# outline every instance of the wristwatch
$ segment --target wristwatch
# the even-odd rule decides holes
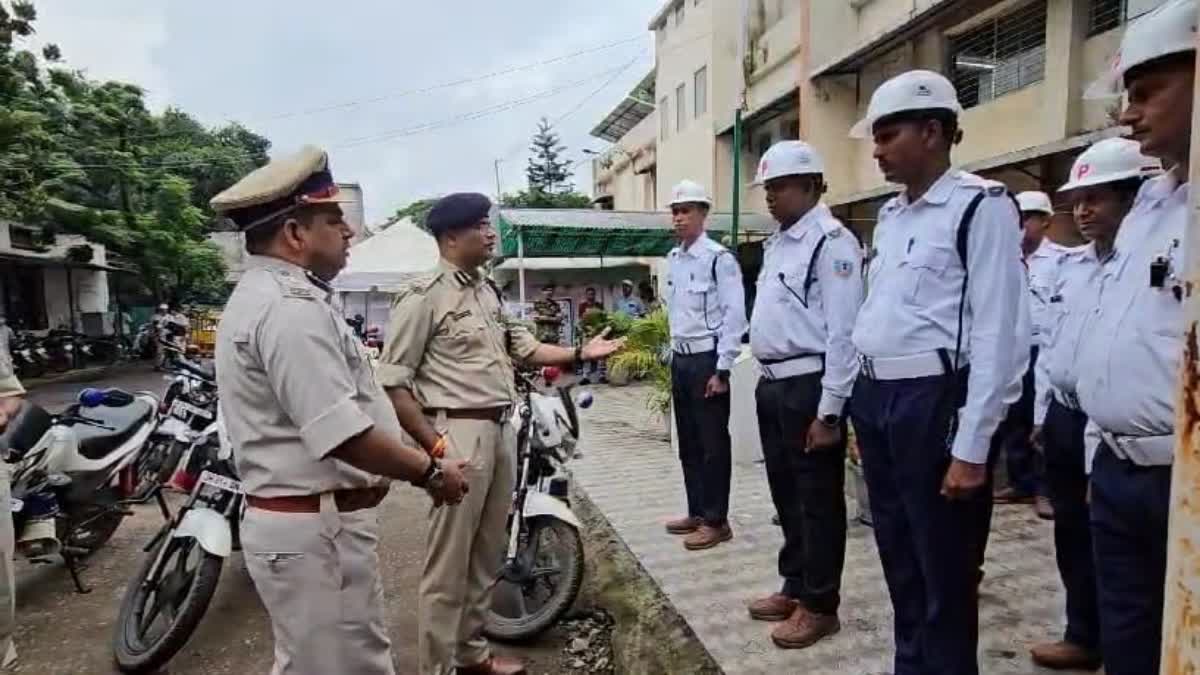
[[[841,420],[840,416],[835,414],[826,414],[819,418],[822,424],[832,428],[838,426]]]
[[[430,464],[422,477],[418,480],[413,482],[414,486],[430,491],[435,491],[440,490],[444,482],[444,474],[442,470],[441,464],[438,460],[431,458]]]

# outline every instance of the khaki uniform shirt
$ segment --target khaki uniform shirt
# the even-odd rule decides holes
[[[0,398],[25,395],[25,391],[15,374],[10,349],[11,328],[5,326],[4,330],[0,330]]]
[[[329,302],[330,289],[299,266],[273,258],[252,256],[248,268],[228,301],[216,332],[216,369],[222,412],[233,445],[238,472],[248,494],[265,497],[317,494],[333,490],[386,484],[387,479],[360,470],[327,455],[349,439],[376,426],[399,437],[402,433],[389,399],[374,379],[373,370],[359,341]]]
[[[407,388],[425,409],[474,409],[509,406],[516,401],[513,360],[524,361],[535,352],[539,344],[527,328],[510,320],[504,313],[497,291],[476,271],[464,271],[441,259],[437,270],[414,281],[396,296],[391,312],[387,341],[380,360],[378,380],[385,388]],[[509,338],[506,352],[506,330]]]

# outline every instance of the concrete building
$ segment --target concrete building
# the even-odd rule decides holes
[[[1005,182],[1012,190],[1041,189],[1051,193],[1064,181],[1073,158],[1091,143],[1119,132],[1115,125],[1118,101],[1083,101],[1082,91],[1113,57],[1122,25],[1161,4],[1164,0],[746,0],[747,18],[741,19],[741,1],[670,0],[653,17],[649,27],[655,34],[654,107],[622,101],[592,134],[616,144],[596,165],[594,189],[608,208],[649,208],[647,193],[655,193],[654,208],[663,209],[672,184],[688,177],[708,186],[719,209],[729,209],[734,187],[732,130],[735,107],[743,105],[744,133],[740,153],[742,210],[762,212],[766,208],[760,188],[748,187],[758,159],[774,141],[802,137],[825,155],[830,190],[825,199],[848,224],[869,240],[878,208],[897,188],[885,183],[872,157],[872,143],[848,138],[849,128],[863,116],[872,92],[885,80],[908,69],[923,68],[943,72],[955,83],[966,111],[962,119],[964,142],[953,151],[955,165]],[[621,163],[619,157],[636,153],[653,161]],[[631,125],[617,123],[634,111]]]
[[[110,305],[109,273],[120,271],[109,264],[104,246],[77,235],[56,235],[52,242],[41,241],[40,229],[0,220],[0,312],[12,327],[30,330],[65,328],[93,335],[111,334],[114,329],[115,307]]]
[[[870,235],[878,208],[897,188],[885,184],[872,157],[872,143],[847,139],[849,128],[863,116],[872,93],[883,81],[907,69],[922,68],[942,72],[954,82],[966,111],[961,120],[965,140],[953,151],[956,166],[1005,182],[1013,191],[1040,189],[1052,194],[1064,182],[1073,158],[1092,142],[1119,133],[1115,125],[1118,101],[1083,101],[1082,90],[1108,63],[1117,47],[1121,25],[1160,4],[1163,0],[851,0],[844,2],[807,2],[808,41],[804,49],[805,74],[800,83],[800,131],[825,154],[830,190],[826,202],[862,235]]]

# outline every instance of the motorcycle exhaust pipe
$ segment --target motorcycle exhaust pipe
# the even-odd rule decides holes
[[[21,535],[17,542],[17,547],[23,556],[32,562],[50,562],[52,558],[60,553],[62,546],[56,534],[56,524],[54,518],[43,518],[28,521],[22,530]]]

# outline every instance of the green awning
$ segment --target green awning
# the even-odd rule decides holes
[[[661,212],[629,212],[587,209],[514,209],[500,208],[496,218],[501,241],[500,258],[516,258],[521,247],[526,258],[549,257],[609,257],[613,256],[664,257],[675,245],[670,213]],[[754,241],[769,235],[775,225],[770,218],[756,214],[742,214],[739,225],[739,240]],[[728,233],[732,219],[731,214],[714,213],[709,216],[707,229],[722,241],[721,233]],[[522,247],[518,246],[519,231]]]

